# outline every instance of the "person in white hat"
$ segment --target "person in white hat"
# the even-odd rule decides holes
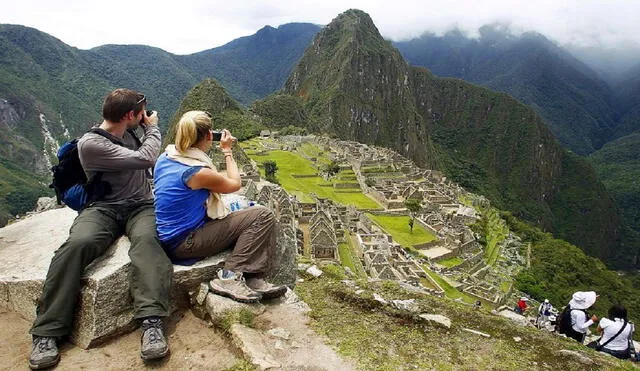
[[[538,327],[540,328],[544,325],[549,322],[549,317],[551,313],[551,311],[553,307],[550,303],[548,299],[545,299],[543,303],[541,303],[538,309]]]
[[[597,296],[594,291],[589,291],[587,292],[575,292],[572,297],[571,301],[569,303],[571,318],[571,330],[566,333],[567,336],[572,338],[581,343],[583,343],[589,327],[599,321],[596,315],[589,316],[585,310],[589,308],[595,303]]]

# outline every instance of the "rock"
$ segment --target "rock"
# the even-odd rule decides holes
[[[271,335],[271,336],[285,340],[289,340],[290,335],[285,329],[278,327],[267,331],[267,334]]]
[[[295,308],[303,312],[307,312],[311,311],[311,309],[306,303],[299,299],[299,298],[296,293],[292,290],[288,288],[287,289],[286,293],[285,291],[284,299],[283,303],[287,305]]]
[[[295,285],[297,275],[296,268],[297,242],[295,238],[290,238],[283,234],[282,228],[278,227],[278,232],[276,250],[271,270],[267,276],[269,282],[276,285],[286,285],[292,287]]]
[[[323,273],[323,271],[319,269],[316,265],[314,265],[306,269],[306,274],[307,273],[317,278],[318,277],[320,277]]]
[[[359,289],[354,292],[356,295],[360,295],[366,291],[362,289]]]
[[[279,350],[284,350],[286,348],[286,344],[285,342],[281,340],[277,340],[274,347]]]
[[[478,335],[488,338],[492,337],[490,335],[479,331],[466,328],[463,328],[463,330],[474,334]]]
[[[65,207],[34,214],[20,221],[0,229],[0,309],[13,311],[30,321],[34,320],[36,303],[40,295],[49,264],[55,250],[66,240],[70,226],[77,215],[75,211]],[[70,340],[83,349],[100,343],[112,337],[135,328],[128,276],[129,259],[128,255],[129,241],[124,236],[87,268],[82,279],[82,288]],[[172,311],[189,307],[189,291],[195,291],[200,283],[213,277],[226,255],[225,253],[199,262],[191,266],[174,266],[172,294]]]
[[[400,310],[401,310],[413,313],[417,313],[419,310],[418,304],[416,303],[415,299],[410,299],[406,300],[392,300],[391,302],[392,306]]]
[[[354,281],[350,280],[342,280],[341,282],[347,286],[347,287],[351,287],[352,288],[356,287],[356,285]]]
[[[255,330],[237,323],[231,326],[230,332],[234,340],[234,342],[252,364],[253,364],[261,370],[265,370],[271,368],[276,368],[281,367],[281,363],[277,362],[275,358],[269,353],[268,346],[263,340],[261,333]]]
[[[41,212],[54,209],[63,207],[62,205],[58,205],[57,203],[57,199],[54,197],[40,197],[37,201],[35,212]]]
[[[376,293],[373,293],[373,299],[383,304],[387,304],[388,303],[383,297]]]
[[[531,325],[526,317],[507,309],[497,312],[497,315],[507,318],[511,320],[518,325],[524,327],[531,326]]]
[[[312,265],[304,263],[303,263],[299,263],[297,266],[298,271],[305,271]]]
[[[344,269],[346,274],[351,277],[354,277],[355,275],[352,270],[348,267],[345,266]]]
[[[206,283],[201,283],[200,286],[196,299],[197,304],[202,305],[204,302],[206,298],[209,291],[209,285]]]
[[[596,363],[595,361],[581,353],[577,351],[567,350],[562,349],[564,350],[559,350],[554,353],[556,354],[565,357],[569,357],[585,365],[595,365]]]
[[[437,324],[448,329],[451,327],[451,320],[447,317],[442,315],[434,314],[421,314],[418,316],[431,324]]]
[[[513,337],[514,341],[517,342],[521,342],[522,340],[522,338],[520,337]]]
[[[214,322],[218,322],[224,320],[226,316],[229,312],[237,312],[241,310],[247,310],[255,315],[258,315],[264,313],[265,307],[260,303],[250,303],[252,304],[241,303],[233,300],[213,293],[209,293],[206,298],[206,302],[205,306],[208,314]]]

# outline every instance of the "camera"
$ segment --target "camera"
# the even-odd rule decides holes
[[[218,143],[221,139],[222,133],[221,131],[212,131],[212,140],[214,141],[218,141]]]
[[[146,110],[146,116],[149,117],[153,114],[153,111],[151,110]]]

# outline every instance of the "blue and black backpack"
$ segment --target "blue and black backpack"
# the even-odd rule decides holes
[[[51,168],[53,175],[53,180],[49,187],[54,189],[56,194],[57,202],[59,204],[63,203],[71,208],[75,210],[80,211],[92,202],[98,201],[111,192],[111,187],[109,183],[101,180],[103,172],[98,172],[90,179],[87,178],[79,158],[78,148],[77,147],[78,140],[77,138],[63,144],[57,152],[58,164]],[[121,144],[113,140],[101,129],[93,128],[89,131],[98,134],[108,139],[114,143],[119,145]],[[135,139],[139,147],[141,142],[132,130],[128,130]]]

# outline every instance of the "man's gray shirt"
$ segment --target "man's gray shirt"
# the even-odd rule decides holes
[[[89,180],[97,172],[103,172],[102,179],[110,184],[112,191],[101,200],[105,202],[138,202],[153,199],[150,182],[147,178],[147,169],[153,167],[160,151],[161,139],[159,128],[155,125],[144,126],[145,134],[140,147],[132,135],[126,131],[123,138],[118,138],[105,131],[105,135],[121,145],[115,143],[99,134],[89,132],[82,136],[78,143],[78,149],[80,161]]]

